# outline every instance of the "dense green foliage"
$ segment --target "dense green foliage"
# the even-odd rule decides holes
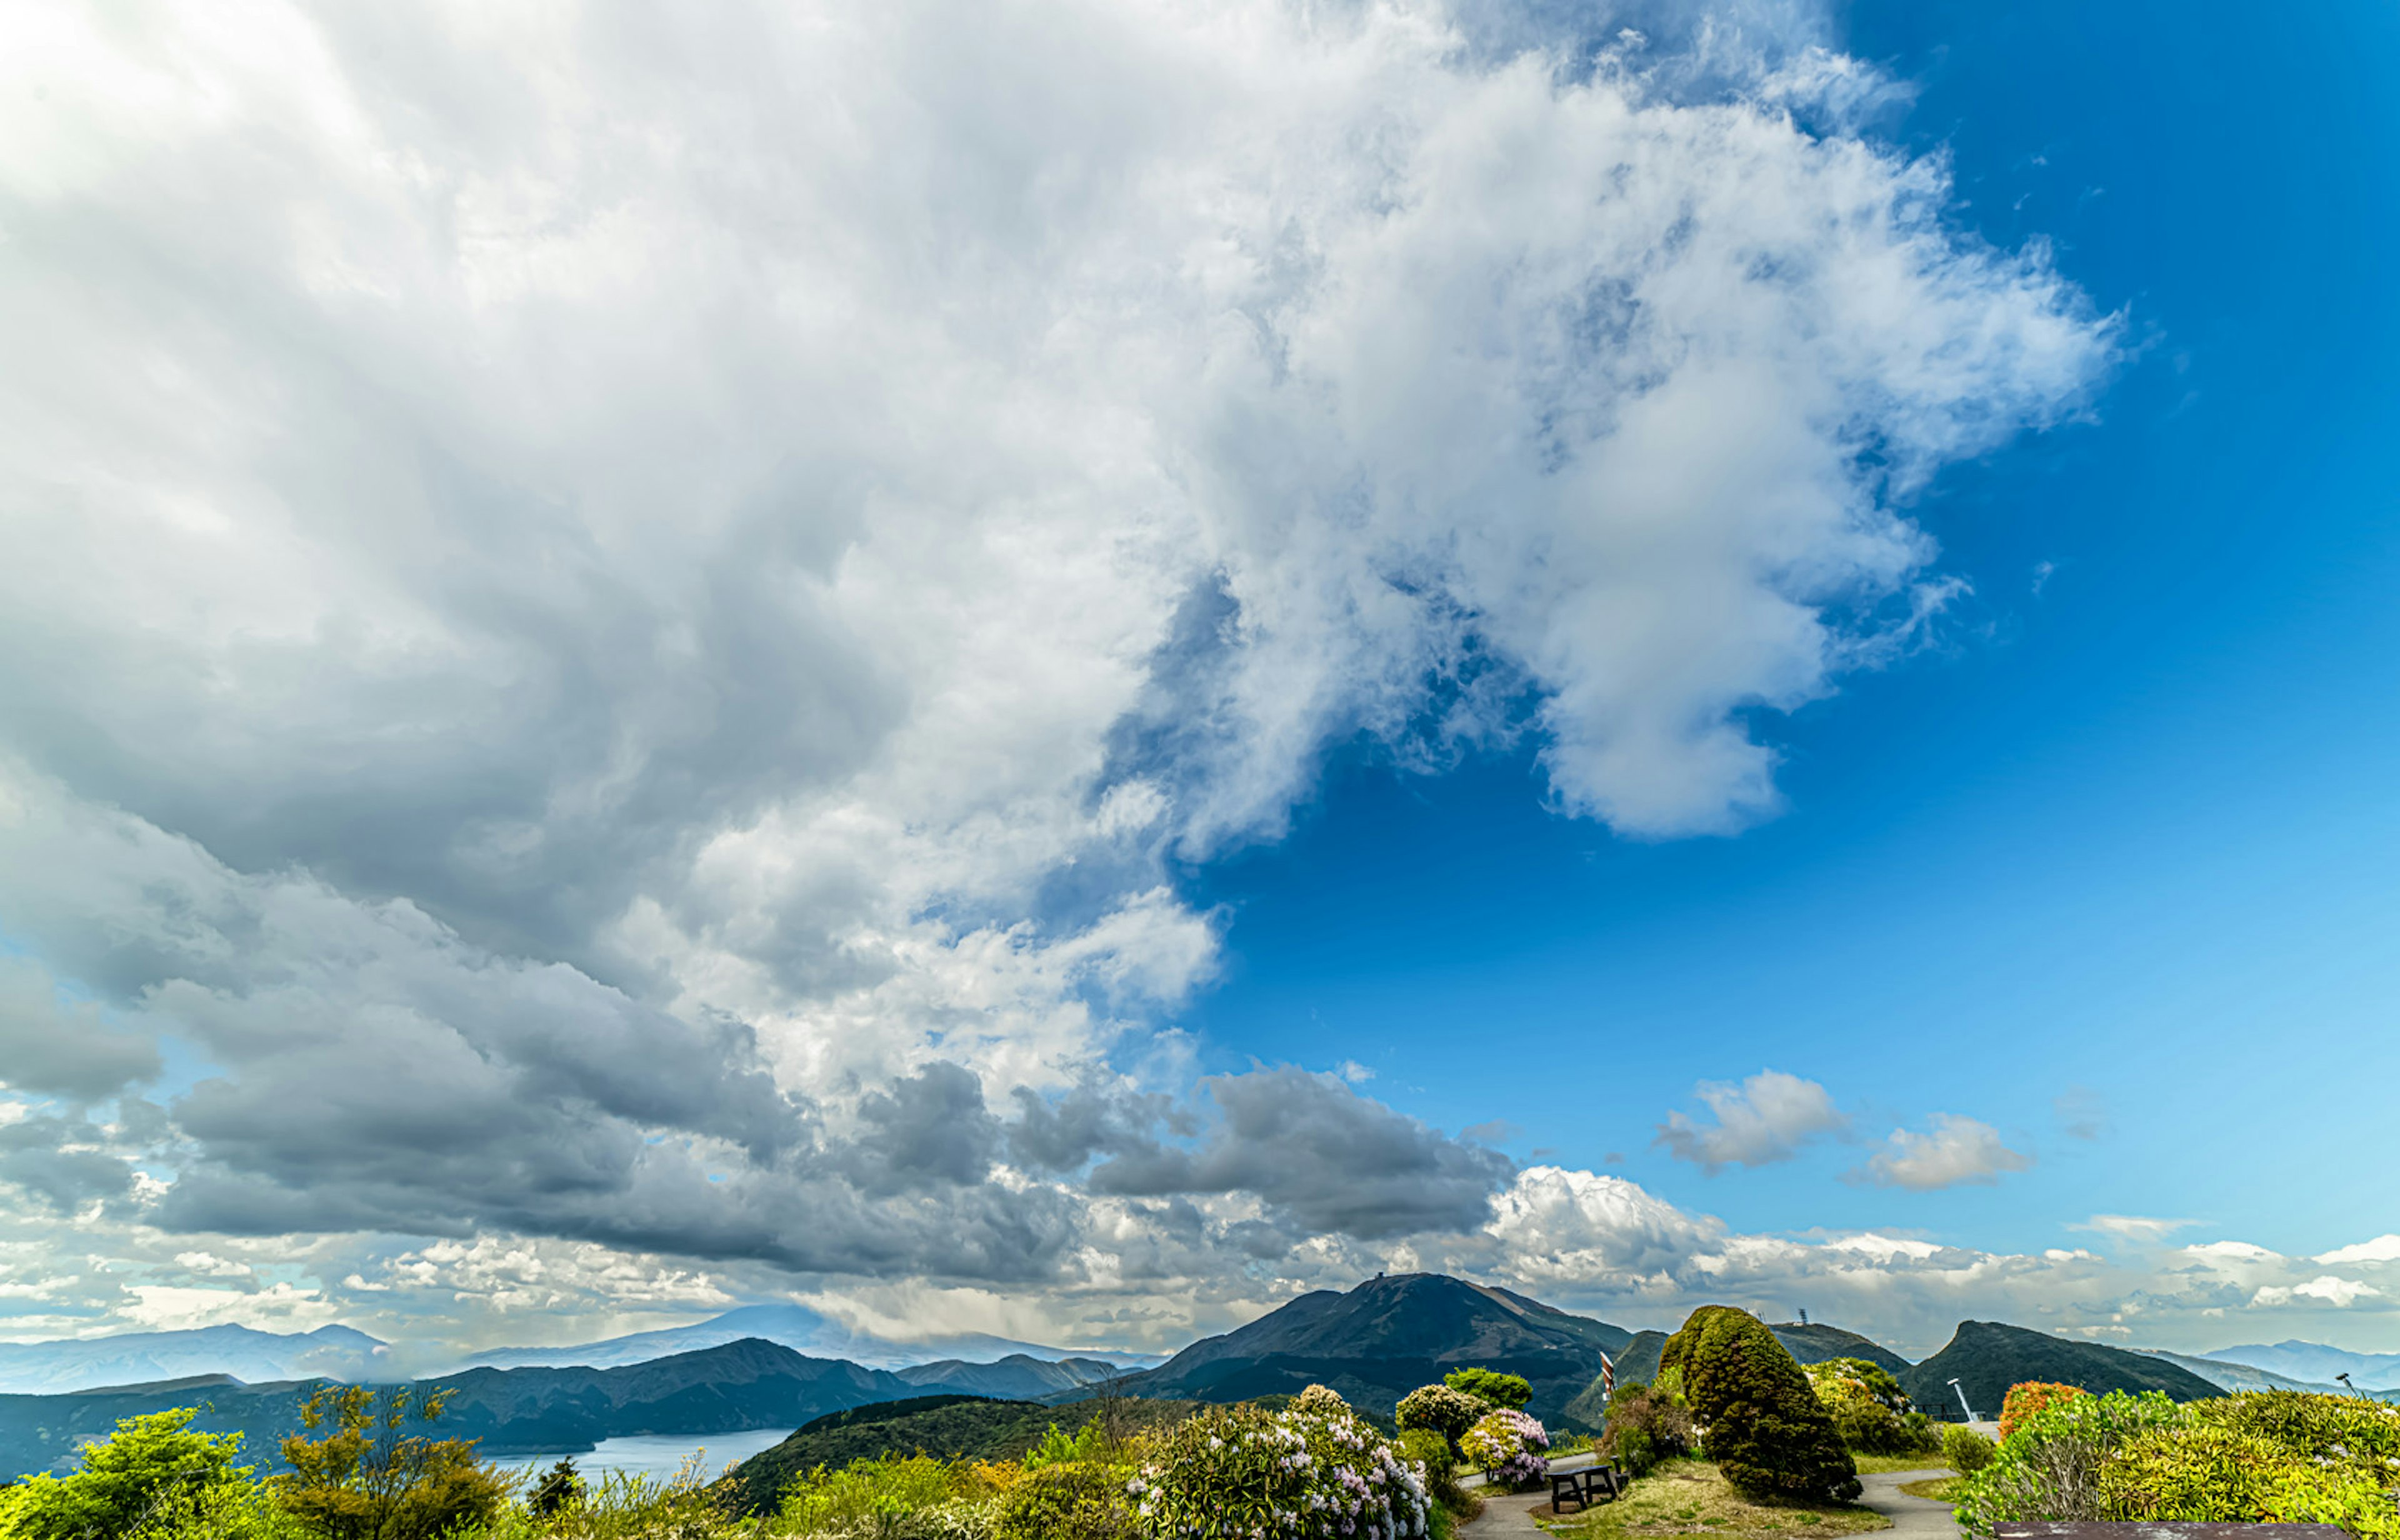
[[[1111,1463],[1066,1463],[1030,1471],[1012,1487],[1004,1500],[996,1531],[998,1540],[1132,1540],[1139,1533],[1139,1524],[1125,1499],[1130,1469]]]
[[[477,1456],[471,1440],[431,1438],[407,1428],[432,1424],[442,1415],[444,1398],[438,1393],[419,1397],[411,1387],[393,1387],[379,1394],[366,1386],[322,1388],[304,1403],[301,1415],[308,1429],[325,1434],[315,1440],[297,1435],[283,1440],[282,1454],[292,1472],[278,1479],[280,1501],[304,1531],[327,1540],[430,1540],[491,1518],[508,1497],[507,1484]]]
[[[1461,1512],[1472,1506],[1464,1488],[1460,1487],[1453,1454],[1446,1438],[1437,1431],[1422,1428],[1403,1430],[1396,1444],[1402,1459],[1425,1469],[1428,1498],[1439,1507]]]
[[[1446,1373],[1443,1383],[1452,1389],[1482,1400],[1496,1408],[1522,1410],[1532,1398],[1532,1384],[1525,1378],[1483,1368],[1465,1368]]]
[[[1708,1453],[1734,1487],[1746,1496],[1804,1502],[1849,1501],[1861,1492],[1855,1465],[1830,1416],[1794,1358],[1753,1315],[1733,1307],[1711,1306],[1696,1310],[1661,1352],[1661,1372],[1681,1371],[1683,1391]]]
[[[2319,1522],[2339,1524],[2366,1540],[2400,1538],[2400,1513],[2389,1492],[2400,1480],[2400,1409],[2356,1398],[2278,1391],[2239,1394],[2179,1406],[2161,1394],[2054,1397],[2025,1412],[1986,1469],[1970,1479],[1956,1510],[1969,1534],[1988,1535],[2001,1522],[2041,1520],[2126,1521]]]
[[[250,1471],[234,1467],[242,1442],[239,1435],[211,1435],[188,1431],[194,1411],[182,1410],[121,1420],[113,1438],[86,1447],[74,1472],[63,1478],[39,1475],[8,1495],[7,1533],[31,1540],[110,1540],[133,1533],[140,1524],[205,1503],[214,1488],[242,1485]]]
[[[799,1473],[818,1467],[839,1469],[855,1461],[891,1453],[925,1453],[948,1459],[1016,1460],[1041,1444],[1053,1425],[1070,1438],[1094,1423],[1118,1423],[1110,1434],[1121,1439],[1142,1428],[1168,1425],[1198,1410],[1190,1402],[1125,1400],[1102,1397],[1062,1405],[942,1397],[848,1411],[803,1426],[781,1443],[743,1463],[730,1475],[744,1512],[770,1512],[781,1492]]]
[[[1951,1424],[1943,1431],[1941,1445],[1943,1462],[1959,1474],[1971,1476],[1989,1466],[1995,1458],[1996,1447],[1993,1440],[1975,1429],[1963,1424]]]
[[[1681,1373],[1664,1376],[1658,1384],[1621,1383],[1606,1404],[1606,1426],[1598,1447],[1600,1455],[1616,1463],[1636,1477],[1646,1475],[1657,1462],[1689,1455],[1695,1445],[1695,1434],[1690,1411],[1680,1390]]]
[[[1311,1383],[1289,1402],[1293,1410],[1316,1413],[1347,1412],[1350,1409],[1339,1393],[1323,1384]]]
[[[1825,1406],[1845,1445],[1852,1451],[1881,1454],[1930,1452],[1939,1447],[1939,1438],[1926,1419],[1913,1408],[1897,1380],[1879,1365],[1862,1358],[1836,1357],[1807,1366],[1804,1372],[1821,1403]]]

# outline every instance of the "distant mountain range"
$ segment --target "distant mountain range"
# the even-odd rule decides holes
[[[2303,1382],[2330,1383],[2339,1373],[2348,1373],[2359,1390],[2400,1388],[2400,1354],[2360,1354],[2302,1341],[2288,1341],[2279,1343],[2229,1347],[2200,1356],[2212,1360],[2242,1365]]]
[[[479,1368],[417,1383],[452,1392],[438,1430],[444,1436],[480,1439],[486,1455],[589,1449],[604,1438],[643,1434],[708,1436],[741,1430],[798,1426],[830,1411],[934,1393],[1009,1396],[1026,1400],[1114,1373],[1113,1367],[1080,1360],[1050,1363],[1021,1356],[990,1365],[954,1366],[967,1373],[961,1383],[928,1376],[920,1365],[915,1379],[842,1360],[809,1357],[780,1344],[749,1339],[630,1366],[598,1369],[583,1367]],[[0,1397],[0,1478],[60,1465],[81,1440],[109,1433],[117,1419],[173,1408],[200,1408],[195,1426],[212,1432],[243,1431],[249,1451],[272,1466],[280,1440],[299,1429],[298,1403],[320,1380],[248,1384],[218,1374],[64,1395]]]
[[[941,1361],[986,1363],[1017,1356],[1035,1359],[1102,1358],[1125,1368],[1149,1367],[1165,1361],[1162,1355],[1109,1352],[1095,1354],[1019,1342],[978,1333],[941,1335],[904,1342],[855,1332],[821,1313],[794,1303],[743,1306],[694,1325],[641,1332],[573,1346],[496,1348],[470,1354],[461,1365],[498,1368],[585,1366],[597,1368],[619,1367],[700,1350],[747,1338],[775,1342],[811,1356],[839,1358],[868,1367],[894,1370]]]
[[[1598,1372],[1601,1353],[1620,1351],[1633,1335],[1624,1329],[1555,1309],[1507,1291],[1438,1274],[1414,1274],[1372,1279],[1346,1292],[1314,1291],[1234,1331],[1194,1343],[1151,1371],[1125,1382],[1130,1394],[1152,1397],[1220,1402],[1297,1392],[1312,1383],[1324,1383],[1361,1408],[1388,1415],[1400,1397],[1460,1366],[1480,1366],[1524,1376],[1534,1384],[1533,1414],[1555,1420]]]
[[[321,1378],[353,1381],[388,1373],[389,1344],[342,1325],[298,1334],[276,1334],[233,1324],[189,1330],[137,1333],[29,1343],[0,1343],[0,1394],[42,1395],[212,1375],[250,1382]]]
[[[1076,1354],[984,1335],[953,1335],[907,1343],[854,1333],[798,1305],[746,1306],[694,1325],[564,1347],[506,1349],[475,1356],[475,1365],[423,1382],[455,1391],[445,1428],[498,1454],[583,1449],[607,1438],[636,1434],[706,1436],[804,1424],[833,1412],[934,1396],[1066,1408],[1109,1380],[1149,1402],[1229,1402],[1328,1383],[1363,1411],[1387,1417],[1400,1397],[1458,1367],[1480,1366],[1522,1375],[1534,1384],[1533,1412],[1567,1429],[1594,1430],[1604,1416],[1600,1357],[1611,1356],[1619,1383],[1654,1379],[1666,1333],[1630,1331],[1499,1288],[1418,1273],[1305,1295],[1232,1332],[1200,1341],[1161,1363],[1154,1356]],[[197,1405],[204,1429],[248,1432],[251,1450],[271,1464],[280,1438],[297,1428],[297,1401],[313,1383],[399,1379],[390,1346],[346,1327],[284,1336],[233,1326],[0,1347],[0,1476],[60,1465],[80,1440],[107,1433],[120,1416]],[[2203,1356],[2112,1347],[1989,1322],[1964,1322],[1943,1351],[1917,1364],[1858,1333],[1821,1324],[1768,1327],[1803,1364],[1848,1355],[1880,1363],[1927,1410],[1957,1416],[1956,1378],[1979,1416],[1996,1416],[2008,1385],[2026,1380],[2061,1381],[2093,1390],[2160,1390],[2182,1401],[2238,1389],[2338,1390],[2330,1375],[2346,1370],[2364,1392],[2400,1369],[2400,1356],[2360,1355],[2302,1342],[2222,1350]],[[932,1410],[934,1424],[1000,1427],[1012,1438],[1034,1415]]]

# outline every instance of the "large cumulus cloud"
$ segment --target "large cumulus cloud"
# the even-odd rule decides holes
[[[1218,923],[1176,896],[1172,865],[1275,834],[1329,744],[1365,732],[1416,765],[1533,732],[1560,808],[1647,836],[1734,828],[1775,807],[1769,718],[1902,648],[1955,589],[1906,501],[1943,464],[2081,410],[2112,336],[2039,250],[1992,251],[1945,225],[1946,175],[1845,127],[1879,83],[1786,19],[1711,29],[1663,7],[1571,23],[1545,6],[851,2],[675,11],[433,4],[402,12],[146,0],[123,12],[35,4],[0,67],[0,489],[11,558],[0,566],[0,940],[30,956],[0,1007],[0,1081],[72,1101],[151,1083],[157,1101],[88,1138],[48,1111],[11,1157],[48,1201],[202,1232],[523,1236],[837,1275],[976,1281],[1171,1274],[1223,1245],[1302,1276],[1363,1243],[1473,1226],[1507,1164],[1296,1071],[1221,1079],[1194,1105],[1187,1045],[1153,1030],[1212,975]],[[1383,1152],[1407,1183],[1310,1184],[1341,1138]],[[26,1010],[69,1024],[74,1048],[28,1047]]]

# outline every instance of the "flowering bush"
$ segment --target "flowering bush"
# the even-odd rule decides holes
[[[1542,1452],[1549,1448],[1549,1439],[1541,1423],[1521,1411],[1504,1409],[1490,1412],[1475,1424],[1460,1440],[1466,1459],[1483,1470],[1493,1484],[1507,1490],[1545,1478],[1548,1465]]]
[[[1872,1361],[1852,1357],[1839,1357],[1807,1366],[1804,1370],[1820,1401],[1823,1403],[1845,1444],[1854,1451],[1879,1453],[1930,1452],[1940,1444],[1922,1417],[1913,1417],[1908,1397],[1892,1375]]]
[[[1989,1537],[1998,1523],[2032,1520],[2095,1521],[2107,1519],[2101,1473],[2120,1447],[2155,1429],[2185,1427],[2191,1415],[2158,1391],[2136,1396],[2119,1391],[2097,1397],[2081,1394],[2054,1398],[2022,1419],[2012,1433],[1999,1444],[1990,1465],[1966,1481],[1954,1508],[1963,1533]]]
[[[1493,1404],[1445,1384],[1432,1384],[1422,1387],[1400,1399],[1396,1410],[1397,1423],[1401,1429],[1423,1428],[1441,1433],[1455,1451],[1464,1434],[1480,1418],[1493,1409]]]
[[[2004,1442],[2034,1414],[2044,1408],[2088,1395],[2080,1387],[2060,1383],[2041,1382],[2023,1382],[2011,1386],[2004,1398],[1998,1427],[1999,1438]]]
[[[1291,1411],[1317,1414],[1346,1413],[1351,1409],[1339,1393],[1322,1383],[1312,1383],[1304,1388],[1291,1402]]]
[[[1160,1540],[1408,1540],[1427,1533],[1427,1502],[1423,1477],[1354,1415],[1289,1410],[1275,1414],[1250,1406],[1205,1411],[1156,1440],[1127,1488],[1139,1517]]]

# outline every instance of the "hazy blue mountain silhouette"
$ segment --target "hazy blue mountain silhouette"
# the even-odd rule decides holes
[[[438,1428],[443,1436],[478,1438],[487,1455],[589,1449],[604,1438],[646,1434],[705,1437],[734,1431],[799,1426],[827,1412],[934,1393],[990,1394],[985,1386],[1051,1391],[1064,1376],[1100,1371],[1087,1361],[1061,1365],[1025,1357],[997,1365],[960,1365],[969,1383],[912,1379],[851,1362],[809,1356],[778,1343],[748,1339],[618,1368],[478,1368],[416,1383],[453,1393]],[[107,1435],[119,1418],[174,1408],[199,1408],[194,1425],[209,1432],[244,1432],[247,1448],[269,1458],[282,1438],[300,1429],[299,1401],[323,1379],[245,1385],[220,1375],[56,1396],[0,1396],[0,1478],[62,1465],[81,1440]]]
[[[2400,1354],[2362,1354],[2296,1339],[2278,1343],[2233,1346],[2198,1356],[2214,1360],[2241,1364],[2296,1380],[2330,1383],[2338,1374],[2348,1372],[2358,1389],[2400,1387]]]
[[[318,1377],[350,1380],[374,1376],[389,1359],[389,1344],[348,1327],[327,1326],[307,1333],[278,1334],[235,1324],[200,1329],[20,1343],[0,1343],[0,1394],[57,1395],[103,1386],[134,1384],[208,1375],[227,1375],[246,1383]]]
[[[600,1368],[626,1366],[673,1355],[698,1351],[747,1338],[780,1343],[802,1354],[843,1359],[868,1367],[894,1370],[941,1360],[987,1364],[1016,1356],[1039,1360],[1103,1359],[1123,1367],[1144,1367],[1161,1362],[1161,1356],[1070,1350],[976,1333],[932,1335],[905,1342],[853,1332],[833,1318],[799,1304],[777,1303],[740,1307],[689,1326],[651,1330],[589,1342],[548,1347],[508,1347],[478,1351],[463,1357],[462,1365],[498,1368],[583,1366]]]

